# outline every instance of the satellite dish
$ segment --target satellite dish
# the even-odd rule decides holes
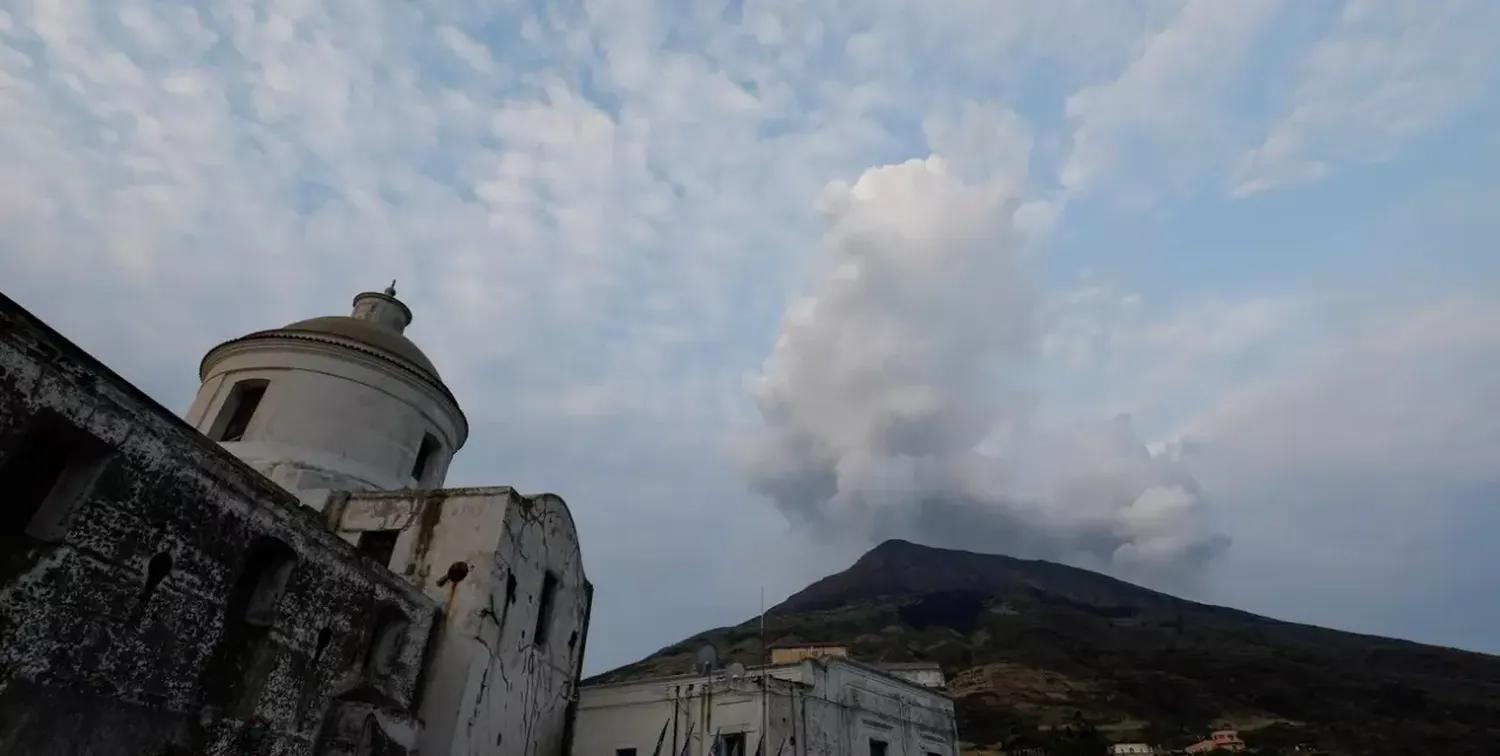
[[[695,666],[699,671],[700,674],[709,672],[717,665],[718,657],[717,652],[714,646],[710,644],[706,644],[698,650],[695,656]]]
[[[725,667],[726,675],[731,679],[740,679],[744,677],[746,670],[743,664],[738,662],[732,662]]]

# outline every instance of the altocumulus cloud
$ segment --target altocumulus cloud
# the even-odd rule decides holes
[[[1500,458],[1494,207],[1500,148],[1479,126],[1493,121],[1499,6],[1485,1],[1356,0],[1326,4],[1192,0],[981,2],[766,0],[740,3],[591,0],[577,4],[270,0],[171,4],[18,0],[0,10],[0,286],[174,408],[190,399],[197,357],[215,341],[281,321],[342,310],[352,292],[394,279],[417,313],[412,333],[440,365],[476,426],[452,480],[554,490],[574,504],[599,594],[589,667],[601,670],[705,627],[748,617],[761,587],[783,596],[886,535],[1063,559],[1288,618],[1477,646],[1500,617],[1491,551]]]

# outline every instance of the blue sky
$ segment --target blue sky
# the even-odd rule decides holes
[[[1500,144],[1497,138],[1500,6],[1486,0],[1323,1],[755,0],[734,3],[591,0],[575,3],[355,0],[176,4],[19,1],[0,6],[0,286],[172,408],[188,406],[201,353],[218,341],[273,324],[346,310],[350,295],[395,279],[417,318],[409,333],[432,355],[475,423],[449,482],[555,491],[572,503],[598,594],[589,668],[603,671],[707,627],[736,622],[830,571],[888,535],[1072,561],[1201,598],[1288,619],[1498,652],[1500,565],[1490,544],[1500,517]]]

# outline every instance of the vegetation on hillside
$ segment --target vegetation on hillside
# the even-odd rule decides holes
[[[1047,562],[936,549],[893,540],[871,551],[848,570],[815,583],[768,612],[766,641],[834,641],[848,644],[854,657],[874,662],[935,661],[942,665],[957,706],[961,738],[974,745],[1006,750],[1042,746],[1049,755],[1100,753],[1108,741],[1139,740],[1181,747],[1220,727],[1236,727],[1256,753],[1291,753],[1300,744],[1329,754],[1479,756],[1500,753],[1500,658],[1277,621],[1244,612],[1189,602],[1087,571]],[[754,664],[765,658],[757,621],[703,633],[595,679],[618,680],[688,670],[697,647],[713,642],[724,660]]]

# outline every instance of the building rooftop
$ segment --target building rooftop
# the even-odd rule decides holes
[[[773,675],[778,671],[795,669],[805,664],[815,664],[825,666],[842,665],[865,671],[905,686],[949,700],[953,697],[945,690],[922,685],[899,675],[888,665],[879,665],[859,661],[845,657],[816,657],[790,662],[746,666],[745,671],[746,676]],[[700,672],[681,673],[629,679],[612,682],[582,684],[581,689],[604,689],[656,684],[678,681],[717,679],[725,675],[727,669],[721,667],[708,674]]]

